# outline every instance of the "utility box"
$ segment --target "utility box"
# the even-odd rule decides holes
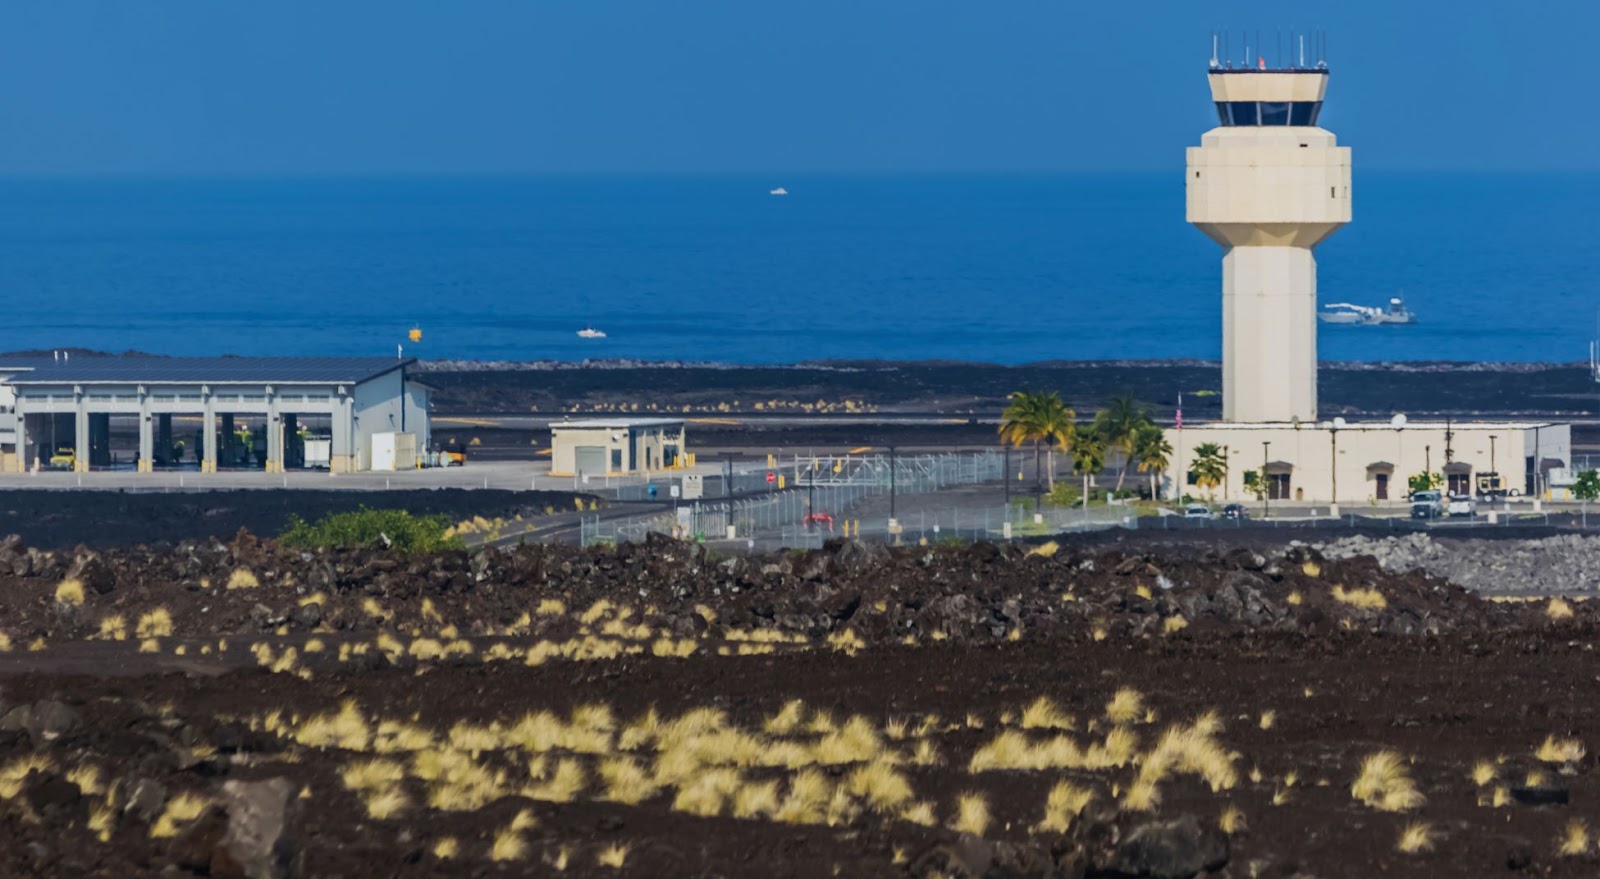
[[[690,500],[703,498],[703,476],[699,474],[687,474],[682,477],[682,499]]]
[[[308,469],[328,469],[331,462],[331,439],[305,439],[303,443],[304,455],[303,466]]]
[[[394,471],[416,468],[416,434],[395,432],[372,433],[371,444],[371,468],[376,471]]]

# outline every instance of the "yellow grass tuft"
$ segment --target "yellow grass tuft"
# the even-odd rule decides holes
[[[1579,761],[1585,756],[1586,750],[1583,744],[1575,739],[1559,739],[1552,735],[1547,737],[1535,751],[1534,755],[1538,761],[1549,763],[1570,763]]]
[[[1301,592],[1297,590],[1292,590],[1286,598],[1286,602],[1291,606],[1300,606],[1303,602],[1303,596]]]
[[[126,619],[120,615],[109,615],[101,619],[97,637],[104,640],[114,640],[119,641],[126,640],[128,634]]]
[[[490,854],[490,859],[497,862],[518,861],[526,857],[527,851],[527,846],[520,832],[508,826],[497,833],[494,838]]]
[[[1184,629],[1188,626],[1188,621],[1182,615],[1177,615],[1168,617],[1163,620],[1163,630],[1165,634],[1173,634]]]
[[[1052,787],[1047,796],[1044,818],[1036,828],[1041,831],[1063,833],[1068,830],[1072,822],[1094,798],[1094,791],[1088,788],[1080,787],[1069,781],[1061,781]]]
[[[99,801],[91,807],[88,820],[88,829],[95,834],[97,839],[102,843],[109,843],[119,810],[108,801]]]
[[[797,824],[817,824],[823,821],[825,807],[833,792],[833,787],[822,774],[812,769],[806,769],[797,773],[790,782],[789,791],[772,817],[775,822]]]
[[[629,846],[625,844],[612,844],[599,852],[596,857],[597,865],[617,869],[621,869],[625,865],[629,851]]]
[[[1218,819],[1218,826],[1224,833],[1232,835],[1244,829],[1246,825],[1244,813],[1234,805],[1226,806]]]
[[[76,578],[69,578],[61,581],[55,591],[55,601],[59,604],[71,606],[79,606],[83,604],[85,599],[85,591],[83,582]]]
[[[385,787],[369,793],[363,800],[363,804],[369,817],[378,820],[386,820],[403,812],[410,806],[410,800],[406,793],[398,787]]]
[[[1124,687],[1117,691],[1106,707],[1106,716],[1112,723],[1121,725],[1133,722],[1144,713],[1143,697],[1138,691],[1131,688]]]
[[[566,607],[564,603],[557,599],[547,598],[541,600],[535,609],[535,613],[545,616],[558,616],[566,613]]]
[[[575,759],[567,758],[557,762],[555,770],[548,781],[528,788],[524,793],[532,799],[554,802],[570,802],[586,785],[586,775],[582,764]]]
[[[293,732],[293,738],[302,745],[315,748],[337,747],[353,751],[366,751],[370,738],[370,729],[354,700],[346,700],[337,713],[319,715],[309,718]]]
[[[255,574],[248,568],[241,567],[232,571],[225,585],[226,590],[254,589],[260,586],[259,581]]]
[[[1488,785],[1496,779],[1497,771],[1494,762],[1487,760],[1479,760],[1474,765],[1471,772],[1471,777],[1475,785],[1480,787]]]
[[[600,762],[598,772],[605,785],[602,799],[629,805],[634,805],[652,797],[659,791],[659,786],[645,769],[633,760],[626,758],[616,758]]]
[[[913,791],[905,776],[896,771],[892,765],[881,761],[876,761],[857,768],[846,779],[844,785],[851,795],[860,798],[870,807],[879,812],[890,813],[912,798]]]
[[[1499,786],[1494,789],[1491,803],[1494,808],[1503,808],[1511,803],[1511,796],[1508,788],[1504,786]]]
[[[443,860],[454,859],[459,853],[460,847],[456,838],[447,836],[437,840],[432,848],[432,852],[435,858]]]
[[[1151,589],[1145,584],[1138,584],[1135,589],[1135,594],[1140,598],[1146,600],[1152,599],[1153,593]]]
[[[173,622],[170,614],[163,606],[140,616],[136,626],[136,636],[141,639],[168,637],[173,634]]]
[[[1320,576],[1322,570],[1320,564],[1312,560],[1307,560],[1302,565],[1302,572],[1309,577],[1316,577]]]
[[[1351,788],[1352,797],[1371,807],[1388,812],[1408,811],[1419,807],[1426,801],[1409,776],[1405,763],[1398,753],[1386,750],[1374,753],[1364,758],[1357,778]]]
[[[1025,729],[1050,729],[1073,730],[1075,726],[1074,719],[1059,708],[1052,700],[1045,696],[1040,696],[1023,710],[1020,725]]]
[[[1043,544],[1033,547],[1027,552],[1027,556],[1039,556],[1045,558],[1052,558],[1059,550],[1059,544],[1054,541],[1050,541]]]
[[[957,805],[957,817],[950,826],[953,830],[982,837],[991,823],[991,816],[986,796],[980,792],[968,792],[959,795]]]
[[[737,770],[728,768],[707,769],[696,777],[680,786],[672,804],[674,810],[704,817],[713,817],[721,813],[727,800],[742,786],[742,780]]]
[[[1384,596],[1374,588],[1358,588],[1347,590],[1341,585],[1336,585],[1332,591],[1332,597],[1338,602],[1362,609],[1373,610],[1382,610],[1388,605]]]
[[[1414,822],[1405,826],[1397,844],[1398,851],[1405,854],[1415,854],[1432,850],[1434,843],[1434,835],[1431,826],[1424,822]]]
[[[827,637],[827,643],[832,650],[853,656],[865,646],[864,641],[853,629],[847,628],[840,631],[832,633]]]
[[[1580,819],[1573,819],[1563,829],[1558,848],[1558,852],[1561,856],[1570,857],[1579,856],[1585,854],[1590,846],[1589,830],[1585,822]]]
[[[1260,729],[1264,731],[1272,729],[1275,724],[1276,718],[1276,711],[1271,709],[1263,711],[1260,715],[1259,724]]]
[[[142,640],[138,647],[138,652],[142,654],[148,654],[159,653],[161,649],[160,640],[153,638]]]
[[[395,761],[378,758],[349,763],[340,773],[342,782],[346,789],[357,791],[375,790],[397,784],[405,779],[406,773],[404,765]]]
[[[1561,597],[1553,597],[1548,602],[1545,609],[1546,616],[1552,621],[1559,621],[1571,618],[1574,614],[1571,604]]]
[[[1548,781],[1548,777],[1546,773],[1540,770],[1530,770],[1526,775],[1524,779],[1524,786],[1532,788],[1544,787]]]
[[[69,781],[78,786],[83,795],[97,796],[103,793],[104,787],[102,780],[101,770],[93,764],[82,764],[68,771],[66,776]]]
[[[202,814],[210,804],[210,800],[203,796],[185,790],[169,799],[163,812],[149,831],[152,838],[169,838],[177,835],[181,825],[191,822]]]

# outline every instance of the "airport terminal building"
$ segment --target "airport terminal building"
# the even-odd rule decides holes
[[[367,358],[187,358],[61,354],[0,359],[0,471],[13,472],[49,468],[77,470],[120,469],[147,472],[160,469],[285,471],[299,469],[326,469],[335,473],[416,467],[415,460],[398,460],[394,448],[424,450],[430,442],[428,389],[407,375],[415,359]]]

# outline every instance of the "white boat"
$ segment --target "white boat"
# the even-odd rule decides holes
[[[769,195],[776,196],[785,196],[789,194],[786,188],[780,186],[769,191]]]
[[[1386,308],[1359,305],[1348,303],[1329,303],[1318,314],[1319,320],[1326,323],[1364,325],[1389,324],[1416,324],[1416,316],[1407,309],[1400,297],[1391,297]]]
[[[586,339],[595,339],[606,338],[607,334],[590,326],[577,332],[578,337]]]

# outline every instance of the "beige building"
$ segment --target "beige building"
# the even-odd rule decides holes
[[[1277,423],[1220,423],[1167,431],[1174,449],[1172,474],[1185,474],[1181,494],[1216,502],[1255,500],[1256,494],[1245,487],[1246,473],[1264,471],[1270,499],[1320,504],[1337,503],[1347,507],[1406,499],[1408,478],[1425,471],[1439,475],[1450,494],[1477,494],[1480,477],[1497,472],[1504,490],[1534,497],[1535,458],[1540,461],[1540,489],[1549,486],[1551,470],[1563,469],[1571,458],[1571,425],[1539,422],[1488,423],[1405,422],[1398,419],[1390,422],[1305,425]],[[1197,449],[1211,443],[1228,464],[1222,485],[1209,489],[1199,485],[1195,469]],[[1174,498],[1170,474],[1162,493]]]
[[[680,468],[692,465],[692,456],[685,453],[684,420],[636,418],[570,420],[551,424],[552,476],[617,476]]]

